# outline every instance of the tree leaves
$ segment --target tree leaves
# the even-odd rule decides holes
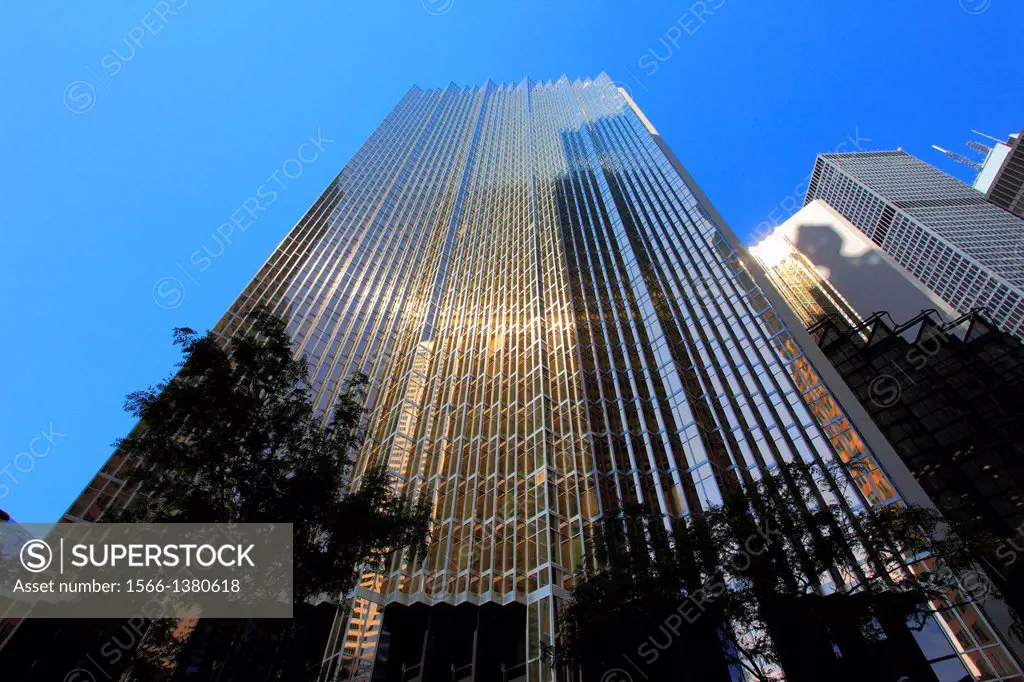
[[[961,595],[959,576],[972,567],[980,549],[978,538],[964,539],[933,509],[898,504],[854,511],[830,483],[844,480],[843,470],[823,470],[799,461],[761,473],[760,480],[748,480],[744,490],[725,497],[720,506],[671,520],[642,505],[627,506],[605,516],[594,550],[595,568],[578,571],[570,599],[560,613],[560,643],[546,652],[550,664],[583,669],[585,680],[643,659],[645,674],[652,679],[683,666],[700,673],[690,679],[729,680],[728,666],[743,668],[752,679],[771,680],[777,672],[815,660],[819,676],[842,658],[840,650],[864,652],[929,616],[932,601]],[[927,561],[932,571],[910,571],[906,567]]]
[[[136,460],[136,472],[145,482],[140,494],[124,511],[108,513],[107,520],[203,522],[290,522],[295,525],[294,564],[296,601],[323,594],[340,595],[354,587],[357,572],[364,563],[379,565],[397,549],[423,547],[429,520],[424,506],[399,497],[385,468],[368,470],[354,489],[348,484],[354,457],[362,441],[366,376],[354,375],[343,387],[329,415],[316,413],[306,360],[294,358],[284,321],[259,309],[253,314],[251,332],[226,342],[184,327],[174,330],[174,343],[183,350],[179,373],[160,384],[127,396],[125,410],[141,419],[138,429],[116,443],[119,452]]]

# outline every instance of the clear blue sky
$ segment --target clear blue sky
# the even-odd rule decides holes
[[[125,0],[114,3],[17,3],[7,6],[0,30],[4,105],[0,114],[3,168],[2,351],[0,426],[0,506],[26,522],[54,520],[66,508],[133,423],[120,409],[124,395],[166,377],[176,359],[169,333],[175,325],[209,329],[302,213],[411,84],[430,86],[594,75],[603,70],[626,86],[739,234],[746,239],[769,217],[786,218],[786,201],[810,171],[815,156],[858,134],[865,148],[902,148],[964,178],[969,173],[928,149],[932,142],[959,149],[972,127],[1000,136],[1024,127],[1024,61],[1011,29],[1024,23],[1021,0],[775,0],[706,0],[715,13],[696,18],[689,0],[668,3],[547,0],[400,0],[280,3]],[[329,142],[302,150],[310,164],[285,166],[287,189],[214,259],[190,263],[190,255],[206,246],[217,254],[214,232],[318,129]]]

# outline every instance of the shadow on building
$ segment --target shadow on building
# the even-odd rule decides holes
[[[915,285],[913,275],[887,257],[877,248],[864,248],[869,242],[845,235],[834,225],[810,222],[798,225],[793,243],[796,249],[807,257],[863,317],[885,310],[896,319],[910,319],[924,309],[942,309],[940,316],[947,320],[950,316],[943,302],[929,296]]]

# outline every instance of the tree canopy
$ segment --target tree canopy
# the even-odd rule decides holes
[[[959,580],[972,566],[978,539],[968,542],[950,529],[935,510],[899,504],[854,511],[844,497],[829,492],[845,473],[796,462],[773,469],[743,491],[726,496],[723,505],[670,520],[640,504],[612,511],[605,516],[591,562],[578,572],[570,599],[560,615],[560,643],[547,654],[552,665],[583,672],[583,680],[597,680],[610,671],[640,669],[648,678],[727,682],[738,668],[752,679],[768,682],[781,670],[790,681],[830,679],[931,679],[928,666],[911,637],[945,598],[957,602],[990,595],[964,595]]]
[[[354,455],[362,441],[366,376],[355,375],[344,386],[330,415],[316,413],[306,359],[294,357],[284,321],[264,311],[256,312],[251,332],[225,342],[186,328],[175,329],[175,344],[181,347],[183,359],[177,374],[163,383],[129,395],[124,408],[140,420],[138,428],[115,444],[121,454],[135,458],[146,472],[139,498],[131,503],[122,517],[140,521],[220,522],[289,522],[294,524],[295,599],[302,600],[321,593],[343,593],[352,588],[360,566],[380,563],[398,548],[422,546],[428,526],[427,508],[396,495],[385,467],[368,468],[357,487],[349,487]]]
[[[385,466],[370,467],[360,473],[357,485],[352,485],[354,458],[364,438],[366,376],[355,374],[344,384],[329,414],[318,413],[306,360],[294,357],[284,321],[260,309],[252,315],[251,331],[226,341],[185,328],[175,329],[174,340],[183,353],[178,372],[162,383],[128,395],[124,408],[140,421],[130,435],[116,442],[119,454],[133,461],[132,476],[141,482],[137,495],[124,507],[109,510],[104,521],[218,523],[293,523],[293,572],[296,613],[308,617],[288,624],[205,621],[195,627],[200,637],[173,621],[156,622],[149,628],[132,669],[131,679],[168,679],[168,660],[184,660],[201,648],[202,665],[224,668],[219,679],[242,679],[276,670],[294,680],[306,674],[305,667],[323,657],[323,608],[312,607],[312,602],[336,601],[354,588],[361,572],[382,567],[394,551],[411,548],[414,556],[425,548],[429,523],[429,507],[399,495]]]

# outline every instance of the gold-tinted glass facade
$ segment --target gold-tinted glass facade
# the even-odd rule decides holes
[[[411,89],[268,260],[215,329],[226,337],[245,329],[247,313],[259,302],[287,318],[297,351],[309,359],[319,406],[326,410],[352,372],[368,374],[368,437],[358,456],[353,485],[368,466],[386,462],[404,494],[431,502],[433,521],[428,554],[416,563],[398,555],[383,575],[367,575],[335,628],[323,679],[371,679],[388,604],[524,604],[527,612],[523,667],[505,673],[511,679],[553,679],[540,662],[541,645],[553,643],[558,612],[604,511],[635,501],[674,516],[721,503],[724,491],[747,485],[773,466],[798,458],[822,466],[842,460],[851,473],[830,492],[846,498],[852,510],[899,501],[898,493],[741,263],[724,233],[697,199],[626,97],[603,74],[595,80]]]
[[[776,233],[768,236],[750,249],[750,253],[756,258],[771,282],[804,327],[810,327],[824,317],[835,315],[851,326],[857,326],[863,322],[861,315],[852,307],[827,278],[822,275],[810,260],[793,246],[785,236]]]

